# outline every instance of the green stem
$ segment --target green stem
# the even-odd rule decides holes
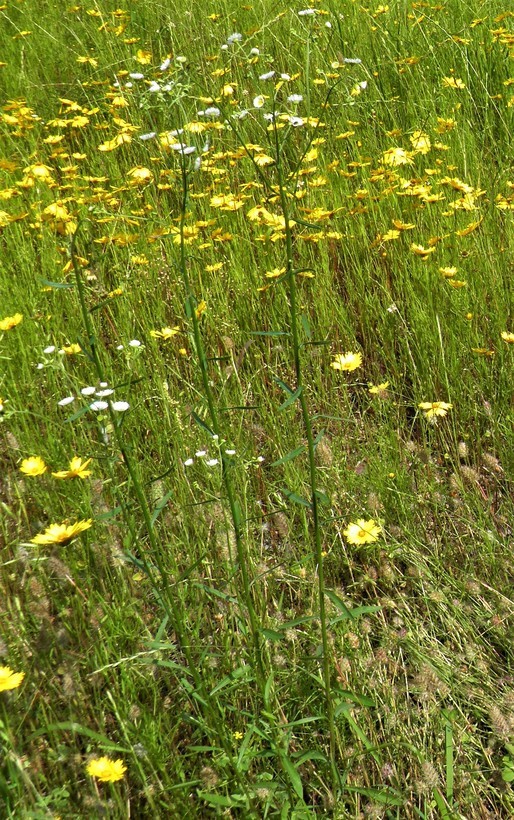
[[[182,156],[181,168],[182,174],[182,196],[180,218],[180,267],[186,298],[186,313],[191,320],[196,353],[199,363],[204,394],[207,402],[212,430],[221,442],[221,433],[215,401],[209,379],[208,364],[196,309],[197,300],[192,289],[187,264],[184,231],[188,197],[188,172],[184,162],[186,157]],[[230,474],[231,464],[225,453],[221,449],[222,474],[233,526],[237,558],[241,574],[244,600],[248,614],[256,662],[261,684],[265,683],[265,670],[259,624],[253,598],[248,570],[248,553],[245,547],[241,524],[241,516]]]
[[[157,598],[169,619],[177,640],[185,659],[199,697],[195,699],[196,705],[200,699],[205,705],[205,709],[210,721],[210,727],[228,758],[233,761],[233,767],[239,787],[247,796],[250,807],[254,801],[249,794],[247,786],[238,771],[231,746],[223,730],[222,715],[219,705],[215,708],[190,649],[185,633],[182,612],[173,589],[167,584],[169,574],[162,562],[149,507],[135,465],[123,440],[116,415],[109,404],[109,411],[117,446],[121,454],[131,480],[135,495],[140,507],[151,549],[150,553],[158,571],[162,584],[158,583],[153,567],[149,562],[143,549],[140,559]],[[88,336],[89,353],[94,364],[99,381],[104,381],[104,370],[99,357],[93,324],[87,307],[85,291],[75,253],[76,232],[71,239],[70,252],[84,325]],[[253,810],[251,817],[258,816]],[[126,507],[122,505],[124,512]]]
[[[330,759],[334,786],[334,790],[337,782],[337,769],[335,761],[336,734],[331,682],[331,664],[328,635],[325,600],[324,558],[323,554],[316,475],[315,448],[310,415],[304,388],[299,337],[296,281],[293,260],[293,243],[289,212],[289,207],[283,174],[280,144],[276,126],[274,130],[277,177],[281,208],[284,220],[284,229],[286,241],[286,273],[284,279],[288,287],[290,314],[290,321],[296,381],[307,444],[314,537],[315,557],[318,569],[318,593],[323,655],[323,675],[329,732]]]

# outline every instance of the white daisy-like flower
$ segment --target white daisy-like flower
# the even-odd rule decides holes
[[[75,400],[75,396],[68,396],[58,401],[58,406],[66,406],[70,404]]]

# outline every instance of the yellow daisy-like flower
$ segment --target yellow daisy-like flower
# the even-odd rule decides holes
[[[81,346],[77,343],[71,343],[73,344],[63,346],[62,350],[63,350],[66,355],[74,355],[82,352],[82,350]]]
[[[439,401],[434,402],[422,402],[417,405],[423,411],[426,418],[429,420],[435,421],[437,417],[445,417],[448,411],[454,406],[450,403]]]
[[[354,523],[350,523],[343,533],[349,544],[359,545],[376,542],[383,529],[372,519],[368,520],[360,519]]]
[[[46,528],[44,532],[37,535],[31,540],[31,543],[44,546],[56,544],[65,545],[84,531],[88,529],[92,526],[92,519],[82,520],[70,525],[65,523],[57,524],[53,524]]]
[[[168,326],[163,328],[160,330],[151,330],[149,335],[155,338],[160,338],[164,340],[168,340],[172,338],[180,332],[178,325],[172,328]]]
[[[76,456],[71,459],[68,470],[53,472],[52,477],[59,479],[68,479],[79,478],[84,479],[91,475],[92,471],[87,469],[92,460],[91,458],[83,462],[81,458]]]
[[[358,368],[362,365],[362,354],[359,352],[347,352],[343,354],[336,354],[334,361],[331,363],[331,367],[337,370],[350,372]]]
[[[412,160],[410,154],[404,149],[396,146],[395,148],[391,148],[385,151],[382,156],[382,160],[383,164],[393,166],[399,166],[405,164],[412,164]]]
[[[387,394],[387,390],[389,386],[389,382],[388,381],[375,385],[370,383],[368,387],[369,393],[373,395],[377,395],[382,398],[385,398]]]
[[[6,317],[0,321],[0,331],[6,331],[12,329],[22,322],[23,318],[23,314],[17,313],[15,315]]]
[[[501,332],[501,337],[505,342],[510,343],[514,343],[514,333],[505,331]]]
[[[114,782],[123,779],[126,767],[121,759],[113,760],[106,756],[92,759],[87,765],[86,770],[88,774],[102,782]]]
[[[25,672],[15,672],[9,667],[0,667],[0,692],[14,689],[20,686],[25,676]]]
[[[43,459],[38,456],[34,456],[23,460],[19,470],[24,474],[28,476],[37,476],[46,473],[47,467]]]

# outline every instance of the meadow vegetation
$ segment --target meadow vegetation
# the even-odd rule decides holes
[[[0,8],[0,591],[0,815],[7,818],[446,818],[514,817],[513,496],[514,214],[514,14],[503,0],[372,3],[317,1],[310,7],[258,0],[193,5],[159,0],[59,4],[45,0],[7,0]]]

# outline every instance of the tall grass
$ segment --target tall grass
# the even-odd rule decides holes
[[[2,628],[0,804],[5,817],[512,817],[514,713],[512,666],[512,317],[512,14],[493,0],[477,8],[460,3],[294,8],[267,3],[199,8],[135,1],[125,10],[107,2],[65,8],[28,1],[1,9],[2,53],[0,332],[0,514]],[[95,767],[103,756],[119,762],[111,783]]]

